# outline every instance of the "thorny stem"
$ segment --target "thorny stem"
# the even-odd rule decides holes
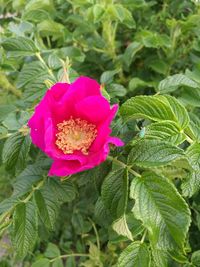
[[[92,225],[96,236],[96,238],[98,250],[100,250],[100,241],[97,229],[93,221],[89,218],[88,218]]]
[[[40,52],[38,52],[35,54],[36,56],[39,60],[46,68],[48,72],[53,79],[55,79],[55,77],[52,71],[47,65],[43,58],[41,56]]]
[[[108,159],[116,163],[124,168],[127,168],[130,173],[137,177],[141,177],[141,175],[132,169],[131,166],[129,166],[124,163],[116,158],[112,157],[113,156],[108,156]]]
[[[64,258],[73,257],[89,257],[89,254],[77,253],[73,253],[75,254],[71,254],[61,255],[57,257],[50,260],[50,262],[54,262],[55,260]]]

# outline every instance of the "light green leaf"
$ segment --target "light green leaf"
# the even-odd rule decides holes
[[[48,74],[47,70],[42,63],[38,61],[36,61],[26,64],[24,64],[22,69],[19,74],[17,82],[17,87],[20,88],[27,86],[27,88],[34,87],[37,89],[44,87],[44,81],[47,79],[51,79],[50,75]],[[42,84],[40,82],[38,86],[38,79],[41,80]],[[37,81],[34,80],[36,80],[35,77],[37,77]]]
[[[6,168],[11,168],[15,166],[18,170],[22,170],[24,168],[30,148],[31,142],[30,137],[29,135],[25,136],[24,137],[21,133],[17,132],[9,137],[6,141],[3,148],[2,155],[3,163],[7,164],[6,165]]]
[[[148,229],[150,239],[152,246],[156,249],[173,250],[178,248],[183,249],[184,244],[187,232],[188,231],[191,219],[190,218],[190,211],[186,203],[176,189],[174,185],[165,178],[149,172],[150,173],[146,173],[141,177],[135,177],[131,184],[130,195],[135,201],[133,212],[136,218],[142,221],[144,226]]]
[[[181,186],[183,193],[184,196],[190,197],[200,190],[200,145],[199,143],[195,143],[188,147],[186,154],[188,161],[194,170],[190,174],[189,172],[188,176],[183,182]]]
[[[151,124],[146,127],[146,131],[145,136],[146,137],[149,139],[159,139],[173,144],[177,145],[181,143],[186,139],[186,136],[180,129],[176,122],[165,120],[167,121],[160,122],[156,122]]]
[[[154,32],[146,30],[142,30],[140,33],[140,38],[141,38],[143,43],[145,47],[152,48],[169,47],[171,46],[171,41],[168,35],[164,34],[159,34],[156,32]]]
[[[128,157],[128,164],[133,164],[144,167],[160,166],[168,164],[168,163],[184,156],[184,151],[181,149],[168,143],[162,142],[164,141],[156,140],[143,139],[135,143],[134,143]]]
[[[113,80],[114,75],[118,73],[120,71],[116,70],[111,70],[103,72],[100,78],[100,82],[103,84],[112,82]]]
[[[31,267],[49,267],[50,265],[50,260],[45,258],[41,258],[43,259],[40,259],[34,262]]]
[[[175,74],[175,75],[167,77],[167,78],[163,80],[159,83],[158,88],[159,92],[164,94],[167,93],[175,91],[178,87],[183,86],[185,86],[193,88],[199,88],[200,86],[194,81],[183,74]]]
[[[39,32],[42,37],[51,36],[53,37],[53,40],[56,40],[61,37],[64,37],[64,25],[63,25],[52,20],[44,20],[37,24],[38,33]]]
[[[27,56],[34,55],[38,50],[33,41],[32,40],[25,37],[11,37],[6,39],[2,42],[3,49],[4,48],[7,52],[8,50],[8,56],[13,57],[22,57]]]
[[[129,67],[131,64],[134,58],[134,57],[138,51],[139,52],[143,47],[144,46],[140,43],[135,41],[136,42],[134,42],[130,44],[129,45],[126,49],[123,56],[124,63]]]
[[[192,254],[191,260],[192,262],[195,266],[200,266],[200,250],[198,250],[196,251]]]
[[[126,216],[124,213],[124,215],[115,221],[114,222],[112,226],[114,230],[119,234],[117,235],[121,235],[124,236],[133,241],[132,233],[130,231],[126,220]]]
[[[103,15],[104,15],[105,10],[103,5],[101,4],[96,4],[93,6],[93,10],[94,22],[97,22],[101,20]]]
[[[50,258],[55,258],[59,256],[60,256],[60,251],[58,247],[57,245],[56,247],[56,245],[52,243],[48,243],[47,249],[46,250],[44,254],[45,257]]]
[[[117,267],[149,267],[151,262],[150,255],[149,251],[146,245],[146,244],[138,242],[133,242],[135,243],[131,243],[121,254],[118,261]]]
[[[8,115],[10,113],[16,110],[16,107],[13,105],[5,105],[1,104],[0,109],[0,122],[4,120]]]
[[[140,119],[144,118],[159,122],[168,120],[176,122],[180,129],[184,129],[189,123],[189,116],[186,110],[174,97],[170,96],[138,96],[131,98],[124,103],[121,107],[120,111],[122,116],[127,120],[132,119]]]
[[[188,113],[186,109],[176,98],[169,95],[164,95],[166,96],[156,96],[160,99],[164,101],[166,101],[166,103],[168,103],[172,110],[175,116],[177,122],[179,126],[180,124],[181,129],[185,129],[188,125],[190,120],[189,117]]]
[[[41,22],[41,21],[50,19],[50,14],[44,10],[40,9],[35,9],[37,10],[26,10],[23,14],[22,18],[27,21],[35,22],[36,23]]]
[[[174,121],[175,120],[175,116],[172,111],[169,105],[162,100],[154,96],[137,96],[132,98],[131,98],[124,103],[121,107],[120,112],[122,116],[126,119],[139,119],[144,118],[156,121],[161,121],[170,120]]]
[[[36,208],[33,202],[29,202],[27,203],[22,203],[17,206],[14,213],[13,218],[13,223],[12,236],[14,245],[18,255],[20,258],[24,258],[31,249],[32,249],[37,237],[37,215]]]
[[[123,169],[119,169],[109,173],[106,177],[103,183],[102,188],[101,195],[102,193],[102,199],[107,209],[109,209],[111,213],[113,216],[118,218],[123,214],[126,207],[127,198],[128,186],[127,174],[125,170]]]

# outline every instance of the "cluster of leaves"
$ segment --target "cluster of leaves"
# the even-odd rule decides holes
[[[77,266],[94,267],[110,266],[123,267],[196,267],[200,266],[200,121],[200,69],[199,65],[200,53],[199,25],[200,19],[198,1],[164,1],[126,0],[121,1],[99,0],[29,0],[13,1],[1,0],[0,57],[0,193],[0,256],[0,265],[6,267],[17,266],[20,261],[24,266],[43,267],[73,267]],[[47,88],[57,81],[65,81],[69,78],[71,82],[80,75],[86,75],[97,79],[102,85],[104,95],[112,103],[120,103],[120,111],[112,126],[113,134],[119,136],[127,144],[122,148],[112,149],[107,161],[94,169],[69,177],[59,178],[46,176],[52,161],[31,144],[27,122]]]

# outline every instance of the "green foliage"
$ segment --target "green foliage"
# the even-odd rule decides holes
[[[200,260],[200,122],[200,78],[199,55],[200,49],[199,26],[200,22],[198,1],[190,1],[104,0],[100,1],[80,0],[69,1],[61,0],[52,1],[48,0],[11,1],[1,0],[0,11],[1,26],[0,31],[0,199],[0,266],[13,267],[21,265],[28,267],[74,267],[78,266],[93,267],[198,267]],[[90,76],[101,83],[102,94],[113,104],[119,103],[119,112],[112,124],[112,135],[117,136],[125,142],[125,146],[120,148],[110,147],[110,155],[104,163],[93,169],[67,177],[47,177],[52,161],[31,143],[29,130],[27,123],[37,105],[49,87],[56,82],[72,82],[80,75]]]

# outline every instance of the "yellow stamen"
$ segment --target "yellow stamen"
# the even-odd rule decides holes
[[[69,120],[65,120],[61,123],[57,124],[58,133],[56,135],[56,144],[60,150],[61,149],[64,153],[65,154],[70,154],[77,150],[81,151],[84,155],[88,155],[88,150],[97,135],[97,130],[95,125],[87,122],[86,120],[83,120],[79,118],[73,119],[72,116]]]

